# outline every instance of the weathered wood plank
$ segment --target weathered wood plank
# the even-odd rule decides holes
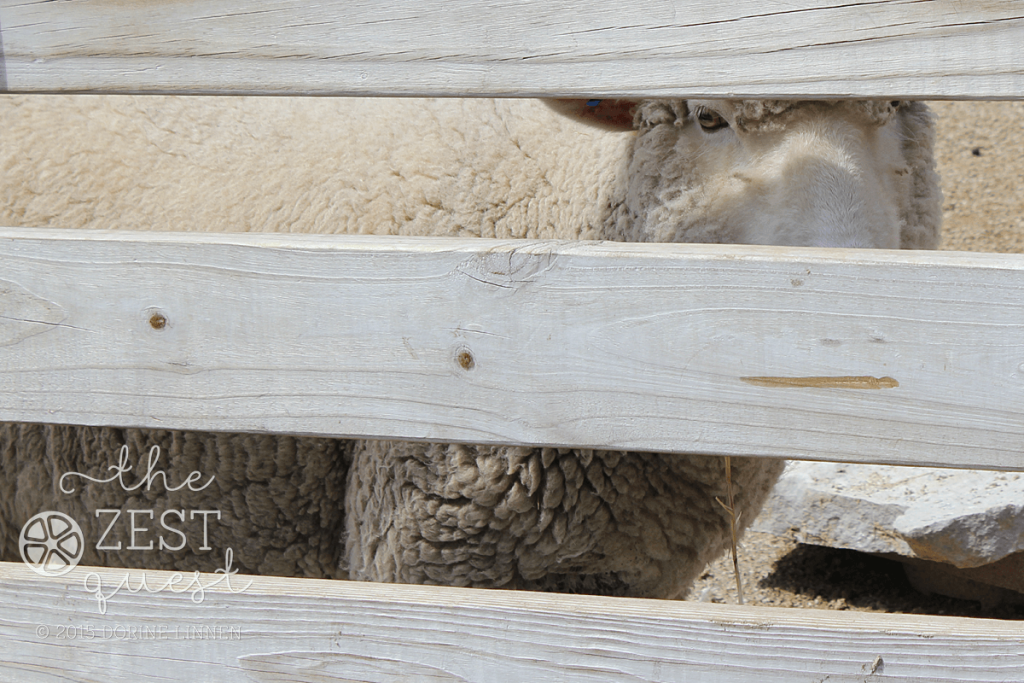
[[[385,437],[446,441],[595,447],[1024,470],[1024,257],[1016,255],[663,244],[620,244],[343,236],[106,232],[6,229],[0,237],[0,420]]]
[[[0,0],[0,67],[10,91],[192,92],[445,95],[650,96],[660,95],[839,96],[1020,98],[1024,91],[1024,1],[981,2],[898,0],[741,0],[722,4],[691,0],[590,0],[585,11],[569,0],[422,0],[414,5],[393,0],[307,2],[269,0],[256,7],[244,0],[126,3],[119,0]]]
[[[173,579],[169,572],[145,571],[147,590],[132,594],[126,588],[109,598],[101,615],[96,590],[109,596],[128,573],[124,570],[77,568],[62,578],[40,577],[21,564],[0,563],[0,641],[6,644],[0,662],[0,679],[30,683],[58,681],[283,681],[293,682],[359,681],[387,683],[400,680],[462,682],[520,681],[750,683],[861,683],[874,680],[942,682],[1019,680],[1024,667],[1024,624],[975,619],[737,607],[681,602],[237,576],[228,590],[223,575],[211,574],[184,577],[174,584],[179,593],[159,589]],[[144,572],[132,570],[129,585],[137,590]],[[193,600],[198,584],[204,586],[200,604]]]

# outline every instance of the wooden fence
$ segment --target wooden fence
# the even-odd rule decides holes
[[[753,247],[66,231],[0,229],[0,420],[622,448],[1024,470],[1024,256]],[[112,92],[611,96],[692,95],[1019,98],[1024,96],[1024,2],[816,1],[716,3],[594,0],[586,6],[553,0],[292,3],[0,0],[0,88],[13,92]],[[79,568],[62,578],[40,577],[21,564],[0,564],[0,680],[515,681],[1024,681],[1024,625],[983,620],[748,608],[688,603],[251,577],[146,575],[115,591],[126,571]],[[281,336],[314,319],[317,333],[299,349]]]

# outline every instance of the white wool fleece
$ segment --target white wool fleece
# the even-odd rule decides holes
[[[609,133],[560,116],[534,100],[120,97],[74,96],[21,97],[0,96],[4,143],[0,148],[0,224],[39,227],[471,236],[506,238],[596,238],[616,181],[624,179],[632,132]]]
[[[173,230],[391,234],[882,247],[929,248],[937,245],[941,198],[931,153],[932,125],[927,109],[918,103],[857,102],[794,103],[787,101],[647,101],[637,108],[638,133],[596,127],[560,114],[539,100],[122,97],[74,96],[0,96],[3,143],[0,147],[0,223],[12,226]],[[697,123],[696,115],[712,108],[730,126],[708,133]]]

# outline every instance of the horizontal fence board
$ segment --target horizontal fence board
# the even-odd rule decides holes
[[[58,681],[240,681],[318,683],[335,680],[387,683],[398,681],[638,683],[642,681],[705,683],[861,683],[873,681],[1017,681],[1024,670],[1024,624],[976,619],[723,606],[680,602],[233,575],[229,588],[222,574],[188,575],[171,584],[178,592],[159,590],[173,580],[170,572],[79,568],[60,578],[38,576],[23,565],[4,563],[0,565],[0,641],[6,643],[0,661],[0,679],[31,683]],[[126,577],[134,593],[125,588],[113,594]],[[99,593],[108,596],[100,613]],[[144,575],[148,589],[138,590]]]
[[[3,229],[0,240],[0,419],[14,421],[400,438],[418,440],[587,447],[1024,470],[1024,257],[1017,255],[700,245],[303,235],[162,233]]]
[[[333,94],[616,96],[873,96],[909,98],[1021,98],[1024,91],[1024,1],[983,2],[899,0],[738,0],[734,2],[590,0],[585,11],[569,0],[422,0],[413,4],[388,0],[336,0],[318,3],[269,0],[255,8],[245,0],[127,3],[116,0],[0,0],[0,88],[16,92],[66,91]]]

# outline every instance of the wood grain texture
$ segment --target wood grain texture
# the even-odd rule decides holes
[[[1024,669],[1024,624],[975,619],[739,607],[682,602],[257,577],[233,576],[229,591],[221,575],[203,574],[197,579],[204,587],[200,604],[193,600],[189,575],[175,584],[179,592],[159,591],[173,577],[169,572],[145,571],[146,584],[152,592],[123,590],[108,599],[101,615],[96,589],[110,596],[127,571],[79,567],[60,578],[38,576],[22,564],[0,563],[0,642],[6,644],[0,662],[0,679],[31,683],[75,681],[217,681],[302,682],[351,681],[389,683],[393,681],[635,683],[650,681],[701,683],[821,683],[1016,681]],[[138,589],[144,572],[132,569],[129,585]]]
[[[1024,257],[1018,255],[665,244],[633,244],[349,236],[106,232],[6,229],[0,237],[0,420],[608,448],[1024,470]]]
[[[6,61],[7,88],[14,92],[66,91],[333,94],[617,96],[869,96],[911,98],[1021,98],[1024,91],[1024,1],[898,0],[740,0],[726,3],[691,0],[590,0],[585,11],[569,0],[421,0],[413,4],[391,0],[336,0],[318,3],[268,0],[256,7],[244,0],[126,2],[122,0],[0,0],[0,34]]]

